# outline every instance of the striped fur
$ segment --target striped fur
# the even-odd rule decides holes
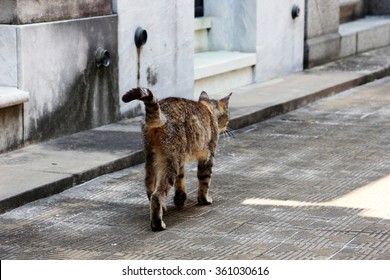
[[[157,231],[164,230],[166,226],[162,219],[163,212],[166,208],[165,203],[169,190],[173,185],[175,189],[174,202],[177,208],[183,207],[187,197],[185,179],[184,164],[189,161],[198,160],[198,202],[201,206],[213,203],[209,194],[209,190],[213,165],[215,157],[219,134],[226,131],[229,117],[228,106],[230,95],[220,100],[213,100],[203,91],[198,101],[194,101],[181,98],[169,98],[159,101],[148,88],[135,88],[126,93],[122,98],[125,103],[134,100],[142,100],[145,105],[145,122],[143,126],[145,161],[145,180],[146,192],[150,202],[150,213],[152,230]]]

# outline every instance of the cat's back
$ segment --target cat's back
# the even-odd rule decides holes
[[[208,108],[208,107],[196,101],[179,98],[167,98],[159,102],[161,111],[164,115],[166,122],[164,128],[161,128],[167,133],[161,138],[167,138],[169,143],[175,144],[176,147],[181,146],[186,147],[186,153],[196,152],[198,150],[203,150],[207,145],[213,136],[217,135],[217,125],[214,117]]]
[[[172,124],[177,123],[181,125],[190,119],[197,119],[201,122],[206,122],[207,124],[210,120],[210,113],[205,106],[201,105],[199,102],[182,98],[174,97],[170,97],[159,101],[161,111],[166,117],[167,122]]]
[[[195,101],[182,98],[174,97],[168,97],[170,98],[163,99],[159,102],[160,108],[163,113],[168,116],[174,117],[183,116],[187,114],[196,114],[200,112],[202,108],[199,108],[199,104]]]

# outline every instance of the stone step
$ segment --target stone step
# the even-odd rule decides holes
[[[29,101],[29,93],[18,89],[13,87],[0,86],[0,149],[0,153],[16,148],[21,145],[24,141],[24,109],[23,103]]]
[[[340,20],[340,24],[348,22],[364,17],[365,13],[364,2],[363,0],[339,0],[340,4],[340,14],[339,18]]]
[[[339,33],[341,37],[340,52],[340,57],[344,57],[374,49],[390,45],[390,16],[370,16],[350,22],[339,25]]]
[[[194,58],[194,75],[195,83],[194,90],[195,98],[203,89],[207,92],[214,93],[249,84],[253,82],[253,67],[256,63],[256,53],[247,53],[223,51],[216,51],[214,52],[205,52],[195,53]]]
[[[17,89],[18,88],[5,86],[0,86],[0,109],[3,108],[9,107],[21,104],[28,101],[29,99],[29,93],[25,91]]]
[[[194,48],[195,52],[203,52],[208,51],[208,32],[211,27],[211,17],[200,17],[195,19],[194,29],[195,33],[195,41],[194,39],[195,46]]]

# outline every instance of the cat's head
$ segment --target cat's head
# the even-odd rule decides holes
[[[201,101],[205,102],[210,105],[209,108],[212,108],[211,109],[218,120],[218,124],[219,130],[220,133],[224,133],[228,128],[227,126],[229,121],[230,114],[229,113],[229,100],[232,94],[231,92],[228,96],[227,96],[219,100],[210,99],[208,95],[204,90],[199,97],[199,101]]]

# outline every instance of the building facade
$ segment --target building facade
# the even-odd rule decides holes
[[[224,94],[233,88],[276,78],[330,61],[371,49],[390,45],[390,0],[176,0],[67,0],[3,0],[0,4],[0,153],[30,143],[37,142],[118,121],[123,118],[136,116],[143,113],[142,104],[135,102],[124,104],[120,98],[128,89],[139,86],[150,88],[160,99],[170,96],[178,96],[196,100],[203,89],[211,95]]]

